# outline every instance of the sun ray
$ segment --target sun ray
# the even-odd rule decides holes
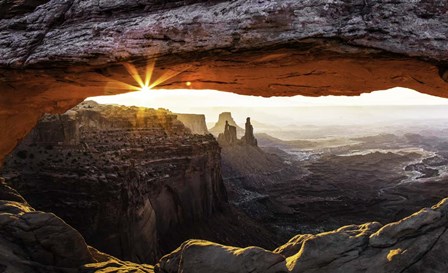
[[[144,86],[149,87],[152,76],[154,70],[155,64],[155,60],[154,60],[147,62],[146,70],[145,81]]]
[[[135,80],[139,85],[141,87],[145,86],[145,85],[139,73],[138,72],[137,68],[133,65],[129,63],[123,63],[124,66],[128,72]]]
[[[105,88],[107,93],[115,93],[125,91],[139,91],[141,88],[139,86],[135,86],[130,84],[124,83],[124,82],[112,79],[109,79],[111,80],[107,83]]]
[[[109,92],[114,94],[114,91],[123,90],[136,91],[140,91],[145,92],[157,86],[178,75],[186,70],[191,66],[189,66],[179,71],[168,70],[159,77],[152,82],[151,82],[155,68],[155,59],[147,62],[144,78],[144,82],[143,80],[141,75],[140,75],[136,66],[130,63],[123,63],[123,65],[127,71],[134,79],[139,86],[136,86],[112,79],[107,85],[106,89],[113,90]]]
[[[150,85],[149,84],[149,89],[151,89],[159,85],[176,76],[180,74],[189,68],[189,66],[179,71],[170,71],[166,72],[163,74],[158,78]]]

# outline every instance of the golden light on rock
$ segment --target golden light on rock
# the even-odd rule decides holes
[[[188,87],[192,85],[192,83],[188,81],[187,83],[186,81],[186,86],[188,86]]]
[[[407,251],[405,249],[404,251],[400,248],[396,248],[398,249],[394,249],[390,250],[388,254],[387,255],[387,259],[390,263],[394,258],[396,256],[402,254]]]

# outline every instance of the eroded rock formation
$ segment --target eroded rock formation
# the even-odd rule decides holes
[[[210,130],[216,134],[217,130],[223,127],[221,132],[217,133],[217,139],[221,147],[240,145],[247,146],[252,146],[257,147],[257,141],[254,135],[253,127],[250,122],[249,116],[246,120],[244,134],[241,139],[238,139],[238,130],[241,129],[235,122],[232,117],[230,112],[224,112],[219,115],[219,119],[215,126]],[[221,125],[224,123],[224,126]]]
[[[244,134],[244,129],[237,125],[231,114],[231,112],[223,112],[219,115],[217,123],[211,128],[209,130],[213,135],[217,136],[225,131],[228,125],[235,127],[236,133],[235,137],[239,137]]]
[[[201,114],[180,114],[176,114],[178,120],[182,122],[186,127],[190,129],[193,134],[197,134],[204,135],[209,133],[206,124],[205,115]]]
[[[237,145],[240,142],[237,137],[237,127],[232,125],[231,126],[227,120],[225,123],[224,130],[223,132],[219,134],[217,139],[221,146]]]
[[[383,226],[375,222],[362,225],[354,225],[343,227],[337,230],[320,234],[308,234],[298,235],[285,244],[271,252],[257,247],[241,248],[224,246],[206,241],[191,240],[184,243],[172,253],[162,258],[156,266],[155,272],[174,273],[183,272],[187,273],[216,272],[236,273],[255,272],[265,273],[292,272],[399,272],[407,273],[416,272],[445,272],[447,267],[445,256],[446,252],[448,220],[448,198],[429,209],[426,208],[400,221]],[[79,233],[53,214],[34,211],[18,193],[0,181],[0,242],[0,266],[7,272],[47,272],[153,272],[152,266],[121,261],[87,246]]]
[[[257,146],[257,140],[254,135],[254,130],[252,125],[250,121],[250,117],[247,117],[245,125],[245,133],[243,137],[241,138],[241,142],[246,145]]]
[[[155,262],[160,253],[168,251],[190,236],[187,231],[175,236],[179,229],[187,230],[187,226],[204,221],[221,211],[226,204],[226,194],[221,176],[220,147],[211,135],[193,135],[176,119],[176,115],[167,111],[133,107],[107,106],[91,102],[85,102],[61,115],[47,115],[6,161],[2,173],[9,183],[19,190],[34,207],[55,213],[81,232],[88,242],[103,251],[123,259],[142,262]]]

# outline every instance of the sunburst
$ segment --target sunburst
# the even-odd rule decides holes
[[[123,63],[123,65],[127,71],[132,77],[135,81],[137,85],[130,84],[116,80],[111,80],[109,87],[116,90],[122,90],[147,92],[163,83],[187,70],[191,66],[187,66],[187,67],[178,71],[169,70],[165,72],[160,76],[153,81],[152,81],[155,65],[155,60],[148,61],[144,74],[141,76],[137,68],[134,64],[128,63]],[[192,84],[188,81],[187,85],[189,86]]]

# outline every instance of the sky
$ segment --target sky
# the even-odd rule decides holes
[[[440,117],[448,106],[448,99],[441,98],[423,94],[413,90],[404,88],[395,88],[387,90],[362,94],[358,96],[333,96],[311,97],[298,96],[290,97],[274,97],[268,98],[253,96],[245,96],[232,93],[212,90],[193,90],[189,89],[169,90],[152,90],[133,92],[111,96],[91,97],[86,100],[93,100],[99,103],[141,106],[152,108],[165,108],[177,113],[188,113],[205,114],[208,123],[215,122],[220,112],[231,111],[238,124],[240,120],[245,120],[245,116],[250,116],[260,122],[264,122],[280,124],[287,124],[301,122],[308,122],[325,121],[329,123],[340,122],[351,122],[355,119],[361,120],[370,117],[374,120],[383,120],[392,115],[396,117],[400,115],[396,113],[388,115],[386,108],[391,105],[416,106],[411,109],[418,109],[418,106],[424,106],[437,105],[444,106],[434,113],[434,117]],[[414,116],[421,116],[421,112],[431,115],[426,109],[425,111],[417,111]],[[410,116],[409,110],[403,115]],[[324,107],[328,109],[318,111]],[[342,110],[327,110],[331,109],[344,109]],[[355,114],[352,108],[356,108]]]

